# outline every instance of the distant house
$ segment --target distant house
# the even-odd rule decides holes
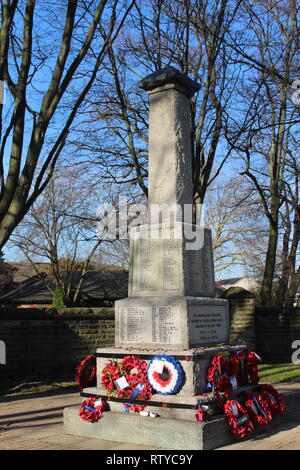
[[[14,268],[14,285],[11,290],[0,297],[0,306],[15,306],[25,308],[51,308],[54,285],[44,274],[37,277],[34,267],[28,263],[21,263],[10,263]],[[105,266],[97,270],[92,270],[87,273],[84,280],[80,295],[80,305],[90,307],[112,306],[116,300],[127,297],[128,293],[128,272],[121,268],[112,266]],[[249,277],[235,277],[237,278],[223,279],[216,282],[216,296],[220,297],[225,291],[231,287],[242,287],[251,292],[255,291],[260,284]],[[74,272],[72,276],[72,281],[73,289],[77,287],[80,277],[81,272]],[[38,263],[37,267],[40,272],[50,266],[46,263]]]
[[[234,277],[236,278],[232,278],[224,279],[216,281],[216,285],[219,289],[223,289],[224,291],[230,288],[231,287],[241,287],[249,291],[250,292],[254,292],[258,289],[260,285],[259,282],[248,277]]]
[[[91,271],[86,274],[80,294],[80,303],[82,306],[93,307],[109,306],[113,305],[114,301],[127,296],[128,282],[128,272],[120,268],[114,267],[104,267],[98,270]],[[37,276],[32,276],[20,282],[12,289],[0,298],[0,305],[5,306],[10,305],[25,308],[40,308],[51,307],[53,294],[47,286],[51,286],[49,279],[45,279],[46,275],[42,278]],[[80,272],[74,272],[72,278],[72,285],[76,288],[80,278]]]

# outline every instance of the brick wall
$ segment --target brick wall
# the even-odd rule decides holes
[[[72,309],[56,310],[14,309],[0,309],[0,339],[6,343],[6,365],[0,365],[0,377],[24,377],[29,376],[58,374],[65,371],[71,373],[79,362],[88,355],[94,353],[97,347],[110,346],[114,344],[114,316],[113,309],[108,308]]]

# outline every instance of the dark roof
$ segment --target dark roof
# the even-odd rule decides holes
[[[37,268],[38,272],[43,272],[44,268],[46,270],[50,267],[49,263],[35,263],[35,266],[31,263],[27,262],[23,261],[25,262],[12,262],[6,263],[14,270],[13,275],[13,282],[15,283],[19,283],[29,279],[30,278],[36,276],[37,272],[36,270]]]
[[[81,291],[81,298],[84,300],[116,300],[122,298],[127,297],[128,283],[128,272],[122,269],[113,267],[109,268],[105,268],[95,271],[91,271],[86,274]],[[22,282],[0,298],[0,303],[5,304],[51,304],[53,295],[46,285],[53,285],[49,279],[42,279],[35,276]],[[80,278],[80,272],[74,272],[72,278],[72,286],[76,287]]]
[[[109,300],[114,301],[128,296],[128,272],[121,268],[112,266],[110,267],[106,266],[96,270],[91,271],[86,274],[81,292],[81,299],[87,301],[97,301]],[[0,298],[0,304],[13,304],[17,305],[24,304],[51,304],[53,295],[51,291],[46,287],[48,285],[54,288],[54,284],[43,274],[40,278],[36,276],[32,276],[24,280]],[[226,283],[230,284],[244,278],[234,278],[216,282],[216,297],[221,296],[226,289]],[[76,287],[80,278],[80,272],[78,271],[73,273],[72,280],[72,286]],[[25,277],[24,270],[22,275]],[[29,268],[27,272],[29,275]]]
[[[215,287],[216,291],[216,297],[220,297],[226,289],[226,288],[222,286],[217,283],[216,283]]]
[[[224,285],[233,284],[242,280],[246,278],[245,275],[244,277],[240,277],[230,278],[223,279],[216,281],[218,284],[224,286]]]

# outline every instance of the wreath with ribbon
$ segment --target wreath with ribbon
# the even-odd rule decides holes
[[[110,396],[118,397],[119,390],[116,385],[116,381],[121,377],[126,375],[122,363],[110,360],[104,368],[102,372],[101,382],[107,394]]]
[[[150,400],[152,396],[152,390],[150,385],[146,378],[141,381],[138,377],[133,374],[126,377],[127,382],[129,383],[129,387],[119,391],[119,398],[129,399],[133,400],[138,399],[143,401],[146,400]],[[123,410],[126,411],[133,410],[131,411],[138,412],[143,411],[146,407],[146,405],[140,405],[132,403],[123,403]]]
[[[239,387],[247,383],[248,381],[248,371],[246,365],[247,352],[243,350],[233,353],[230,358],[230,376],[235,378],[236,380],[236,385]]]
[[[97,403],[98,399],[95,397],[91,397],[84,401],[83,401],[78,413],[82,420],[93,423],[94,422],[96,422],[103,417],[103,412],[105,408],[105,403],[102,401]]]
[[[270,411],[274,413],[274,414],[281,415],[284,413],[285,409],[285,405],[284,401],[276,389],[272,386],[268,384],[261,384],[260,389],[262,396],[268,405]]]
[[[184,378],[184,373],[181,365],[176,359],[168,355],[162,354],[153,357],[148,366],[147,373],[148,379],[153,389],[158,393],[164,395],[169,395],[178,393],[181,388],[183,384]]]
[[[122,361],[118,362],[114,361],[110,361],[104,368],[102,372],[101,382],[108,395],[120,398],[129,399],[150,400],[152,396],[152,390],[147,378],[147,363],[135,356],[125,356]],[[137,405],[133,403],[124,403],[124,411],[142,411],[147,405]],[[123,388],[118,388],[117,380],[125,377],[127,385]]]
[[[214,392],[216,395],[216,399],[219,400],[222,398],[221,393],[223,394],[223,398],[228,398],[231,394],[233,388],[228,374],[230,371],[230,361],[226,358],[221,355],[219,355],[212,358],[207,370],[207,389]]]
[[[232,384],[229,377],[227,375],[223,375],[218,378],[216,384],[215,390],[216,400],[219,401],[222,399],[224,399],[228,398],[231,394],[233,389]]]
[[[272,419],[272,415],[267,402],[264,398],[264,396],[260,394],[257,395],[253,394],[249,394],[246,399],[245,404],[252,422],[260,426],[267,426],[271,423]]]
[[[75,380],[78,384],[81,389],[88,387],[91,387],[96,386],[96,357],[93,355],[89,355],[77,366],[76,371],[76,375]]]
[[[216,376],[220,376],[223,375],[229,371],[229,360],[221,355],[219,355],[212,358],[207,370],[207,377],[208,388],[210,385],[212,389],[216,378]]]
[[[196,420],[200,422],[204,422],[208,420],[209,416],[208,412],[200,406],[196,411]]]
[[[241,439],[245,439],[249,437],[250,433],[252,432],[254,428],[249,416],[247,412],[238,401],[234,400],[227,400],[224,405],[224,411],[226,418],[226,420],[233,434]]]
[[[248,351],[245,361],[246,371],[247,371],[247,375],[249,375],[251,384],[255,385],[258,384],[259,380],[258,371],[258,357],[255,352]]]

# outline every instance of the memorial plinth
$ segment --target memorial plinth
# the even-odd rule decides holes
[[[149,208],[148,224],[132,229],[130,236],[130,260],[128,298],[115,302],[115,348],[101,348],[97,350],[97,387],[83,391],[83,396],[97,396],[109,401],[111,411],[115,416],[94,426],[95,434],[91,433],[89,437],[103,437],[118,441],[127,440],[117,426],[112,430],[118,419],[121,424],[131,430],[131,442],[139,442],[160,447],[168,443],[167,448],[180,449],[180,434],[173,439],[166,439],[166,434],[177,429],[179,433],[184,432],[186,424],[195,419],[195,411],[201,400],[200,395],[206,392],[206,371],[211,358],[214,354],[229,355],[236,349],[229,345],[229,317],[227,300],[216,298],[211,231],[203,227],[193,225],[191,214],[193,200],[190,119],[190,97],[199,89],[199,85],[170,66],[143,79],[139,86],[149,93]],[[185,377],[180,392],[166,396],[155,393],[146,405],[160,415],[151,432],[151,421],[142,426],[140,416],[134,421],[133,416],[120,415],[123,400],[109,397],[101,384],[102,371],[107,363],[132,355],[149,362],[155,355],[166,354],[180,362]],[[224,417],[210,423],[193,423],[194,435],[190,439],[188,449],[213,448],[213,443],[230,441],[229,433],[225,432]],[[65,413],[67,433],[77,422],[72,410]],[[77,423],[83,433],[90,433],[90,427],[79,422],[79,417]],[[218,438],[211,433],[219,433]],[[246,346],[237,346],[240,350]],[[105,432],[106,424],[110,428]],[[207,394],[205,400],[211,399]]]

